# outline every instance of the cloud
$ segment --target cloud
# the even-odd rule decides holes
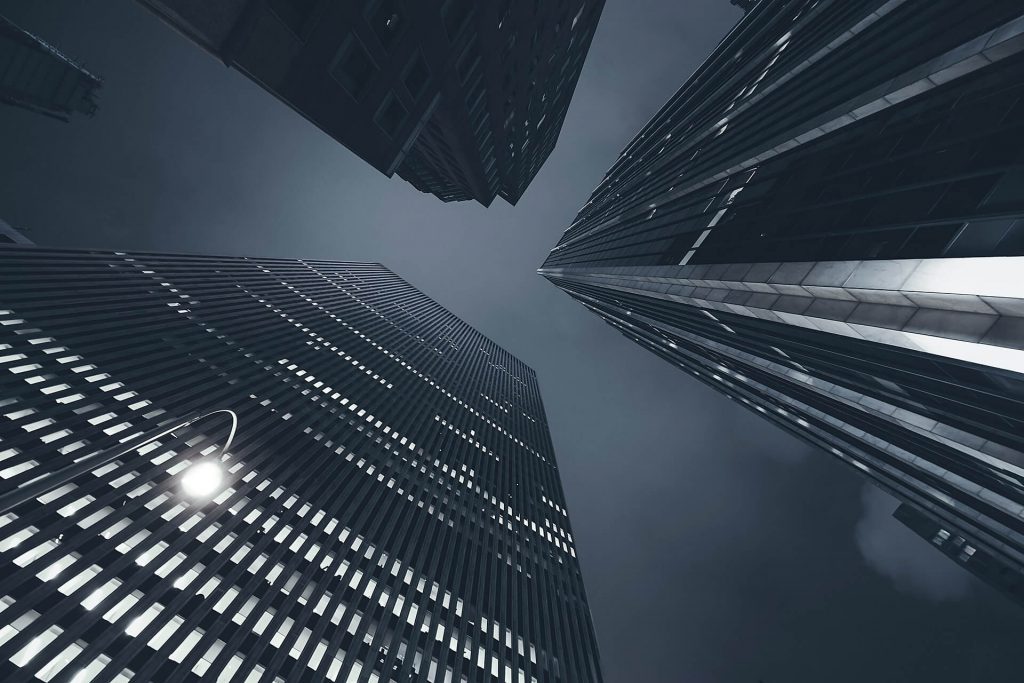
[[[856,542],[866,562],[876,571],[890,579],[900,591],[934,601],[958,600],[967,597],[971,591],[971,575],[893,518],[892,514],[899,502],[881,489],[866,483],[862,493],[863,513],[855,528]]]

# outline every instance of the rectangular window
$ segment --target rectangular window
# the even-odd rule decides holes
[[[332,63],[330,71],[332,76],[346,89],[353,98],[358,100],[362,99],[378,70],[364,46],[354,35],[350,35],[343,42],[339,51]]]
[[[430,76],[429,70],[425,60],[421,52],[417,51],[412,59],[405,69],[402,76],[404,85],[414,100],[418,100],[422,96],[426,89]]]
[[[295,33],[301,33],[321,0],[271,0],[271,5],[275,14]]]
[[[467,24],[472,11],[472,0],[447,0],[442,8],[442,17],[446,31],[450,40],[454,41],[461,31]]]
[[[395,137],[406,119],[408,114],[406,108],[402,105],[394,94],[389,94],[377,112],[374,120],[381,129],[391,137]]]

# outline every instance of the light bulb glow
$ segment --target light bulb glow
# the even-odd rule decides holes
[[[223,477],[222,467],[215,461],[201,461],[190,466],[183,475],[181,481],[182,488],[186,495],[195,498],[209,498],[221,488]]]

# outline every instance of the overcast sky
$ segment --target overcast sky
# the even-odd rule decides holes
[[[105,79],[97,117],[64,124],[18,110],[0,107],[0,216],[44,245],[372,261],[384,263],[535,368],[540,378],[609,683],[1018,682],[1024,665],[1024,612],[979,583],[890,518],[896,503],[825,454],[797,441],[634,345],[534,273],[624,145],[688,76],[741,16],[726,0],[609,0],[556,149],[519,205],[444,204],[397,179],[388,180],[241,76],[206,55],[129,0],[0,0],[0,12],[77,58]]]

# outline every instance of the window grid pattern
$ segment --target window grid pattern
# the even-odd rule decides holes
[[[358,0],[276,0],[272,3],[236,3],[229,8],[186,0],[139,0],[144,6],[227,63],[237,68],[389,177],[396,173],[420,191],[434,194],[444,202],[474,200],[488,206],[497,196],[516,204],[554,148],[604,6],[604,0],[554,0],[518,2],[511,0]]]
[[[1010,0],[914,2],[903,0],[761,0],[622,152],[538,272],[632,340],[763,417],[824,449],[963,538],[999,570],[998,588],[1013,594],[1024,579],[1024,294],[1019,278],[1024,257],[1024,155],[1019,144],[1024,118],[1024,9]]]
[[[1024,101],[1024,18],[1017,3],[993,0],[975,4],[882,2],[782,2],[761,2],[622,154],[544,263],[546,267],[635,265],[882,258],[919,258],[1024,253],[1021,194],[1024,160],[1016,146],[1000,143],[1019,138]]]
[[[595,640],[536,379],[531,369],[386,269],[372,264],[69,251],[11,247],[0,250],[0,474],[5,491],[22,486],[74,460],[209,410],[232,409],[242,425],[229,452],[221,454],[227,427],[211,417],[59,486],[0,518],[0,669],[5,680],[144,681],[545,681],[600,680]],[[191,462],[219,458],[226,474],[224,488],[209,502],[188,499],[180,480]]]

